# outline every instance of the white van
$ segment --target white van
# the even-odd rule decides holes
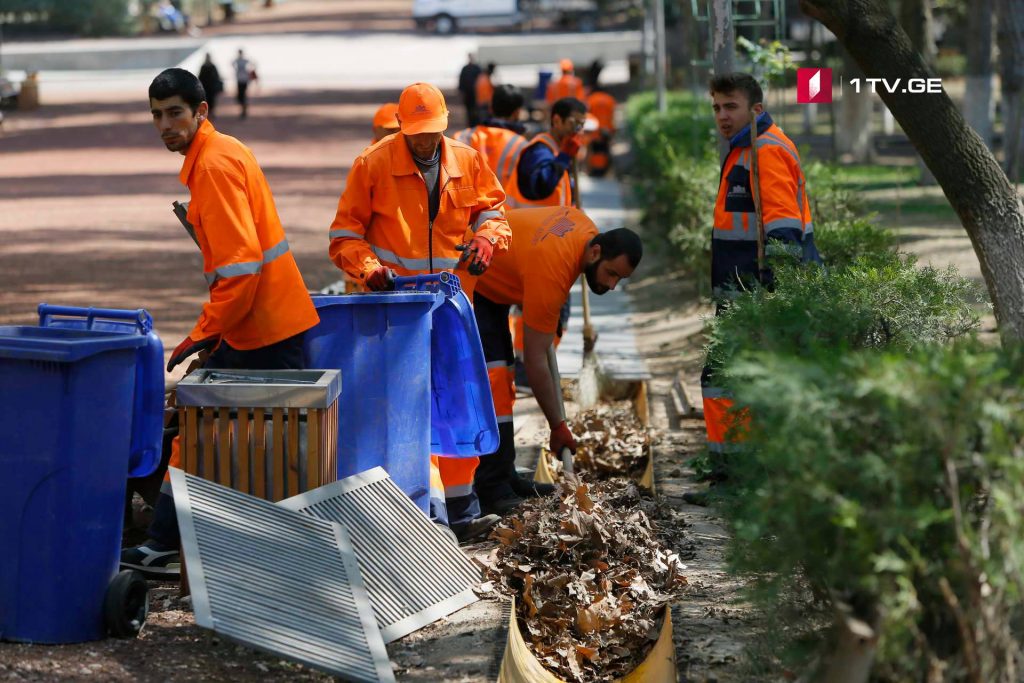
[[[584,31],[594,30],[597,16],[597,4],[592,0],[414,0],[412,14],[417,27],[422,30],[432,30],[438,34],[447,35],[466,28],[495,28],[506,27],[521,28],[526,22],[536,18],[550,18],[562,25]]]

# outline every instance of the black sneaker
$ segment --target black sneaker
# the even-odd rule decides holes
[[[488,514],[475,519],[467,523],[452,525],[451,529],[454,533],[460,543],[465,543],[469,541],[483,536],[489,533],[500,520],[500,516],[493,514]]]
[[[181,564],[180,555],[178,549],[164,550],[152,543],[121,550],[120,569],[132,569],[142,572],[148,579],[161,580],[178,580],[180,576]]]
[[[516,495],[522,498],[541,497],[548,496],[554,494],[556,490],[555,484],[535,482],[522,477],[516,476],[511,481],[512,488]]]
[[[504,516],[513,511],[523,503],[524,499],[514,494],[504,497],[489,501],[480,500],[483,515],[493,515]]]

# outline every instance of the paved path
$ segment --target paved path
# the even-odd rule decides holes
[[[629,284],[627,282],[607,294],[598,296],[590,292],[591,322],[598,334],[596,350],[604,376],[614,380],[641,380],[650,378],[650,374],[637,348],[632,312],[628,292]],[[623,206],[621,185],[613,178],[594,179],[581,174],[580,179],[582,206],[601,231],[630,226],[635,220]],[[583,317],[581,288],[578,283],[571,292],[572,312],[568,328],[557,353],[560,373],[567,378],[577,378],[582,362],[583,346],[582,339]]]

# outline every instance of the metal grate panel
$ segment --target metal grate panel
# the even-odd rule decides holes
[[[310,517],[171,468],[171,478],[196,623],[240,643],[312,666],[347,680],[363,682],[394,681],[389,659],[374,618],[347,533],[339,525]]]
[[[448,536],[426,517],[388,476],[382,468],[378,467],[279,502],[283,506],[340,524],[349,532],[366,589],[384,641],[390,642],[456,611],[478,599],[471,588],[480,580],[480,572],[452,542]]]

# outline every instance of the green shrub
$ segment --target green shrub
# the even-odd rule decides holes
[[[898,242],[894,233],[874,223],[873,218],[853,218],[845,220],[832,220],[816,221],[814,235],[815,243],[830,271],[849,267],[855,260],[860,259],[862,263],[887,262],[896,251]]]
[[[979,318],[966,301],[976,298],[977,286],[951,268],[942,272],[931,267],[918,267],[913,256],[882,253],[865,260],[855,260],[850,267],[831,270],[785,265],[776,265],[776,284],[774,292],[759,288],[735,299],[729,307],[709,322],[708,362],[714,367],[728,368],[735,359],[746,352],[805,354],[821,348],[838,355],[850,350],[891,347],[910,349],[924,342],[943,342],[965,335],[978,327]]]
[[[1011,656],[1022,654],[1010,626],[1021,622],[1024,548],[1024,352],[985,347],[973,340],[945,346],[930,345],[912,352],[837,354],[824,349],[804,359],[788,354],[756,353],[735,359],[727,372],[738,403],[750,416],[742,467],[736,467],[726,510],[735,532],[730,555],[735,569],[752,575],[764,611],[773,615],[795,594],[811,592],[822,603],[851,605],[856,616],[881,628],[873,681],[1010,681],[1007,669]],[[807,669],[809,660],[789,661],[783,655],[784,667]]]

